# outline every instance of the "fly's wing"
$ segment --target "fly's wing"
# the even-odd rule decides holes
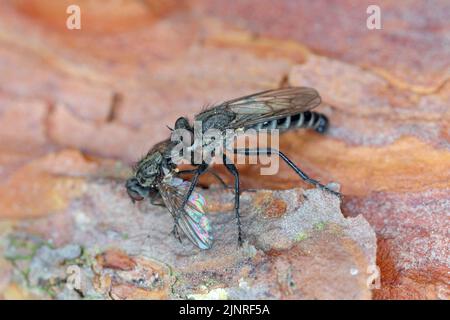
[[[203,112],[223,112],[234,113],[235,117],[228,126],[229,129],[247,128],[259,123],[283,118],[288,116],[298,114],[313,109],[321,103],[321,99],[318,93],[315,89],[306,87],[292,87],[265,91],[228,101]],[[197,116],[201,118],[202,113]]]
[[[204,205],[205,207],[205,200],[203,196],[194,191],[191,195],[184,209],[180,211],[180,208],[186,191],[187,191],[189,184],[178,178],[172,178],[171,181],[162,182],[158,187],[161,195],[166,206],[174,218],[179,212],[179,218],[177,222],[177,225],[193,244],[202,249],[210,249],[213,242],[213,238],[211,232],[211,226],[205,214]]]

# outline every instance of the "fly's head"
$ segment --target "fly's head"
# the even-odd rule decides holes
[[[133,178],[129,178],[126,182],[126,186],[127,192],[129,196],[133,202],[142,200],[147,196],[149,195],[150,189],[150,188],[143,187],[140,185],[135,177],[131,177]]]
[[[139,162],[136,167],[134,176],[128,179],[126,183],[127,192],[130,197],[133,201],[141,201],[151,193],[156,190],[156,186],[159,181],[161,177],[161,171],[163,158],[160,152],[156,151],[148,155]]]

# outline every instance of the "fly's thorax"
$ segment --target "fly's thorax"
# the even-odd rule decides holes
[[[161,174],[161,169],[163,161],[163,155],[158,151],[149,154],[139,162],[136,168],[135,176],[138,183],[143,187],[149,187],[153,186],[157,183],[157,179]]]
[[[214,129],[223,130],[235,119],[236,115],[232,112],[230,112],[224,109],[218,109],[216,110],[206,111],[198,115],[195,120],[201,122],[202,126],[202,131],[205,132],[210,129]]]

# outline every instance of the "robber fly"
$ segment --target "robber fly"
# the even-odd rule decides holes
[[[174,219],[174,235],[180,240],[178,228],[185,234],[192,243],[202,249],[211,248],[213,240],[210,225],[204,213],[204,201],[197,202],[199,195],[194,190],[200,176],[208,171],[209,164],[204,162],[200,164],[191,163],[196,169],[179,171],[170,156],[175,144],[169,139],[155,145],[142,160],[137,163],[132,177],[127,180],[126,187],[129,195],[133,201],[140,201],[149,196],[153,204],[157,197],[162,198],[163,204],[167,207]],[[210,129],[217,129],[225,134],[226,130],[241,130],[253,129],[257,130],[270,129],[278,129],[282,131],[299,128],[310,128],[320,133],[325,132],[328,126],[327,116],[310,110],[321,104],[321,98],[315,89],[304,87],[287,88],[265,91],[224,102],[209,108],[196,115],[195,120],[201,123],[203,133]],[[234,149],[234,154],[254,155],[265,154],[269,155],[273,154],[277,155],[282,159],[305,181],[340,197],[340,194],[308,176],[281,152],[272,148],[259,148],[253,149],[245,148],[243,149]],[[239,174],[237,168],[223,155],[224,159],[223,163],[227,169],[234,177],[235,204],[234,208],[238,229],[238,243],[242,245],[242,235],[239,209],[240,189]],[[175,124],[175,129],[184,129],[193,132],[193,128],[186,117],[179,117]],[[192,180],[188,183],[181,183],[176,176],[183,173],[193,173]]]

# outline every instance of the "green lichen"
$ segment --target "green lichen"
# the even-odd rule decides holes
[[[8,239],[7,249],[4,256],[8,261],[14,262],[24,260],[31,260],[35,255],[37,251],[41,246],[46,245],[51,245],[43,242],[34,242],[31,240],[24,239],[17,236],[11,235]]]
[[[295,240],[296,241],[300,242],[301,241],[306,240],[309,236],[307,232],[300,232],[300,233],[296,235]]]
[[[5,252],[4,258],[9,261],[23,282],[25,287],[30,290],[37,290],[42,292],[53,298],[55,294],[48,285],[43,283],[38,286],[31,285],[29,277],[31,271],[29,265],[31,261],[35,256],[37,252],[41,247],[46,246],[53,249],[53,245],[38,238],[26,238],[19,235],[9,235]]]
[[[30,276],[30,265],[32,261],[36,256],[37,252],[43,247],[47,247],[52,250],[56,250],[57,249],[50,243],[36,237],[27,237],[15,234],[17,235],[10,235],[7,240],[7,244],[4,256],[10,262],[19,278],[23,287],[30,291],[41,294],[46,295],[51,298],[55,298],[60,289],[65,285],[67,279],[58,277],[48,279],[39,279],[38,283],[35,284],[31,283]],[[63,260],[62,265],[91,265],[93,260],[91,256],[81,246],[81,253],[79,257],[72,259]]]
[[[313,226],[314,229],[318,231],[322,231],[324,230],[326,226],[326,222],[321,221],[316,223]]]
[[[178,272],[173,269],[170,265],[166,264],[165,264],[168,269],[168,273],[170,280],[170,292],[172,296],[176,296],[176,290],[175,288],[176,286],[181,284],[182,282],[182,275]]]
[[[85,266],[89,267],[92,266],[95,261],[95,257],[89,254],[85,247],[80,245],[80,249],[81,253],[78,257],[71,259],[66,259],[63,261],[63,265],[72,265]]]
[[[203,283],[204,286],[209,289],[210,288],[214,286],[216,286],[220,284],[221,283],[216,280],[217,279],[210,278],[206,280]]]

